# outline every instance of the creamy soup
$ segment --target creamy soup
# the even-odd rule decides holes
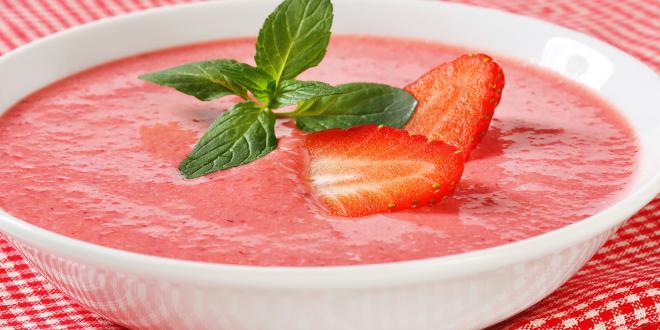
[[[279,145],[276,151],[252,163],[193,180],[183,179],[176,167],[216,116],[239,100],[232,96],[208,103],[137,79],[140,74],[199,60],[229,58],[252,63],[255,39],[235,39],[159,51],[106,64],[69,77],[27,97],[0,118],[0,207],[23,220],[66,236],[114,248],[158,256],[219,263],[255,265],[310,266],[367,264],[436,257],[491,247],[535,236],[561,227],[594,214],[618,200],[634,172],[637,144],[630,128],[606,103],[578,85],[529,65],[495,57],[505,72],[506,86],[489,131],[466,164],[463,178],[454,195],[432,206],[357,218],[335,218],[316,200],[306,180],[307,173],[305,136],[286,120],[278,122]],[[467,51],[438,44],[411,40],[353,36],[335,36],[321,65],[303,74],[302,79],[339,83],[360,81],[381,82],[402,87],[434,67]]]

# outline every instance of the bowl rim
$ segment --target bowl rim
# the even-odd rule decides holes
[[[246,286],[262,286],[286,288],[313,287],[370,287],[435,280],[472,274],[520,262],[567,248],[613,229],[653,199],[660,191],[660,170],[653,178],[634,191],[628,191],[622,199],[600,212],[576,222],[542,234],[514,242],[479,250],[439,257],[386,263],[338,266],[309,266],[305,267],[237,265],[195,261],[155,256],[121,250],[83,241],[52,232],[19,219],[0,209],[0,233],[4,232],[11,243],[15,239],[28,242],[33,246],[56,251],[58,255],[96,265],[108,269],[119,269],[125,272],[147,277],[208,284],[219,283]],[[0,68],[11,58],[19,56],[46,41],[52,41],[65,34],[70,34],[93,27],[109,24],[120,24],[123,20],[138,19],[144,16],[176,11],[183,7],[221,6],[228,3],[255,2],[259,0],[227,0],[220,2],[203,2],[160,7],[102,19],[61,31],[19,47],[0,57]],[[504,19],[523,19],[530,23],[550,28],[562,34],[597,45],[609,53],[623,55],[623,59],[653,73],[653,70],[635,58],[591,36],[537,19],[492,9],[452,3],[434,2],[438,6],[457,6],[490,13]],[[410,4],[431,2],[426,0],[389,0],[389,2]],[[376,3],[380,0],[360,0],[364,2]],[[660,87],[660,76],[657,80]]]

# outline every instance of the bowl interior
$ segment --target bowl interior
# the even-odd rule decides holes
[[[638,137],[640,145],[639,165],[626,198],[601,214],[592,217],[593,228],[570,225],[559,235],[545,235],[509,245],[514,247],[497,247],[486,253],[491,258],[505,260],[506,249],[521,249],[520,244],[530,244],[537,253],[558,243],[561,235],[565,244],[613,227],[656,195],[660,187],[658,168],[660,161],[660,148],[656,148],[660,137],[660,80],[652,70],[619,50],[582,34],[532,19],[486,9],[424,1],[335,0],[335,33],[380,35],[422,39],[455,45],[516,59],[550,69],[591,89],[615,107],[628,120]],[[265,16],[277,5],[278,1],[229,0],[150,10],[126,16],[104,20],[63,32],[23,47],[0,58],[0,114],[33,91],[69,75],[108,61],[153,50],[224,38],[255,36]],[[20,221],[5,215],[0,228],[14,235],[35,233],[35,229]],[[456,261],[452,256],[437,259]],[[154,261],[160,258],[141,256]],[[82,244],[67,241],[69,245]],[[596,225],[596,217],[602,222]]]

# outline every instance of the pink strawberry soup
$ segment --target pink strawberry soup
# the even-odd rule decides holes
[[[255,39],[237,39],[159,51],[103,65],[62,80],[26,98],[0,118],[0,208],[31,223],[63,235],[114,248],[158,256],[230,264],[298,266],[348,265],[390,262],[442,256],[491,247],[535,236],[565,226],[601,211],[620,197],[634,171],[637,145],[630,128],[606,103],[571,82],[528,65],[494,57],[503,66],[507,83],[487,136],[467,161],[463,178],[454,195],[432,206],[359,218],[334,218],[318,203],[306,181],[305,136],[294,129],[291,122],[281,121],[277,126],[281,138],[277,150],[253,163],[189,181],[178,173],[177,166],[215,117],[238,100],[234,96],[204,103],[178,92],[136,79],[141,74],[193,61],[220,58],[252,62]],[[324,62],[300,78],[334,83],[369,81],[404,86],[428,70],[467,51],[433,43],[372,37],[334,36]]]

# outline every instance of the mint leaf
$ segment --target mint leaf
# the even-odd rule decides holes
[[[218,117],[199,141],[189,156],[180,164],[179,169],[184,176],[189,179],[199,177],[217,171],[249,163],[264,156],[275,149],[277,143],[274,130],[275,116],[271,111],[260,107],[250,100],[235,105],[229,110]]]
[[[307,101],[300,102],[296,110],[288,115],[295,118],[298,128],[307,131],[318,131],[333,128],[347,128],[358,125],[371,124],[383,125],[400,128],[406,123],[417,105],[417,100],[409,93],[401,89],[382,84],[366,83],[351,83],[334,87],[339,94],[322,97]]]
[[[318,65],[325,55],[327,46],[331,35],[330,31],[333,18],[333,8],[330,0],[285,0],[268,16],[261,29],[257,40],[255,60],[258,67],[270,75],[277,85],[283,80],[292,79],[307,69]]]
[[[251,91],[258,99],[263,100],[268,89],[268,85],[271,80],[269,76],[259,69],[246,64],[237,62],[233,60],[214,60],[210,61],[195,62],[143,75],[138,78],[164,86],[172,87],[181,92],[195,97],[203,101],[207,101],[227,95],[238,95],[247,100],[248,96],[247,91]]]
[[[272,108],[277,108],[283,105],[288,105],[295,104],[301,101],[307,100],[322,96],[330,95],[338,93],[338,90],[328,84],[315,81],[286,80],[281,83],[280,88],[274,101]]]

